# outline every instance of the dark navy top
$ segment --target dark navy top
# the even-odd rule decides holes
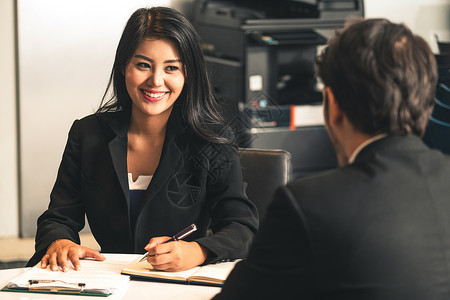
[[[132,174],[128,172],[128,179],[130,195],[130,223],[133,235],[134,233],[136,221],[145,203],[144,198],[144,194],[148,187],[152,178],[152,175],[146,176],[148,175],[141,175],[133,183]]]

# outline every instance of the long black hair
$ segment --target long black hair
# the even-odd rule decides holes
[[[176,102],[181,108],[183,118],[199,136],[209,141],[220,143],[229,143],[229,141],[216,131],[211,129],[216,124],[221,124],[225,123],[212,90],[206,67],[204,56],[200,46],[200,38],[191,24],[182,14],[174,9],[166,7],[154,7],[150,8],[140,8],[133,13],[126,24],[117,48],[114,63],[107,87],[97,113],[116,111],[130,111],[132,101],[126,89],[124,72],[127,65],[130,61],[140,43],[146,38],[168,39],[174,41],[184,67],[185,83],[182,92]]]

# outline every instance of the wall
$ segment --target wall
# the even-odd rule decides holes
[[[18,221],[18,194],[17,141],[16,106],[15,63],[14,30],[14,0],[1,0],[0,5],[0,46],[0,145],[0,221],[0,236],[17,236],[19,228]]]
[[[434,52],[439,53],[434,35],[437,34],[440,40],[446,40],[450,41],[450,0],[365,0],[365,13],[366,17],[384,17],[389,19],[394,22],[402,22],[411,28],[413,32],[422,36],[427,41]]]

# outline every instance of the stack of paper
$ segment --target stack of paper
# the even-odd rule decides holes
[[[108,295],[116,292],[126,286],[129,281],[129,276],[120,275],[120,271],[126,261],[123,261],[119,256],[109,255],[105,261],[97,261],[90,259],[80,260],[81,270],[75,271],[72,267],[68,272],[56,271],[52,271],[48,268],[42,269],[39,264],[14,279],[8,283],[4,290],[11,291],[45,292],[50,293],[77,293],[95,295]]]

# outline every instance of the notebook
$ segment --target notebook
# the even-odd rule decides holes
[[[239,260],[206,265],[195,267],[186,271],[174,272],[157,271],[145,260],[140,263],[140,257],[123,268],[121,272],[122,274],[129,275],[132,279],[135,278],[158,281],[189,284],[193,284],[213,286],[222,286],[231,271]]]

